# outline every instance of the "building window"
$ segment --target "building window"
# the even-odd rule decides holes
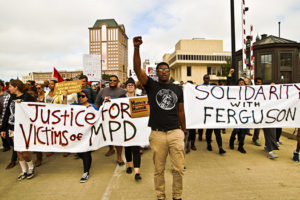
[[[211,75],[211,67],[207,67],[207,74],[210,75]]]
[[[271,81],[272,79],[272,55],[270,54],[266,54],[268,55],[261,55],[261,64],[260,62],[261,68],[261,78],[266,81]]]
[[[280,53],[280,67],[292,67],[292,53]]]
[[[191,70],[191,66],[187,66],[187,76],[191,76],[191,72],[192,74]]]

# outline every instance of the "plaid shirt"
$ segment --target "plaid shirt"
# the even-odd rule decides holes
[[[0,103],[2,107],[2,113],[0,113],[0,127],[2,124],[2,120],[4,116],[7,105],[10,97],[10,94],[7,94],[3,96],[3,102],[0,102]]]

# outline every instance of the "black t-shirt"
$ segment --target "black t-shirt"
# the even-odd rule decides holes
[[[178,103],[183,103],[183,92],[182,88],[174,84],[161,84],[153,80],[152,78],[148,77],[147,84],[143,86],[147,92],[149,102],[150,106],[150,116],[148,125],[154,130],[157,129],[167,131],[180,128],[178,113]]]

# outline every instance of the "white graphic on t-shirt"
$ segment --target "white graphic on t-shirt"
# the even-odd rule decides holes
[[[167,89],[160,89],[156,95],[156,101],[159,107],[163,109],[164,110],[170,110],[174,108],[177,102],[177,97],[175,93],[171,90]]]

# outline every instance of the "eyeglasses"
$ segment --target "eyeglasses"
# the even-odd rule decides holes
[[[87,96],[85,95],[78,95],[79,98],[85,98]]]
[[[135,85],[133,84],[127,84],[127,86],[133,87]]]
[[[113,79],[115,80],[108,80],[111,82],[117,82],[117,80]]]
[[[171,70],[168,68],[160,68],[156,70],[159,72],[169,72]]]

